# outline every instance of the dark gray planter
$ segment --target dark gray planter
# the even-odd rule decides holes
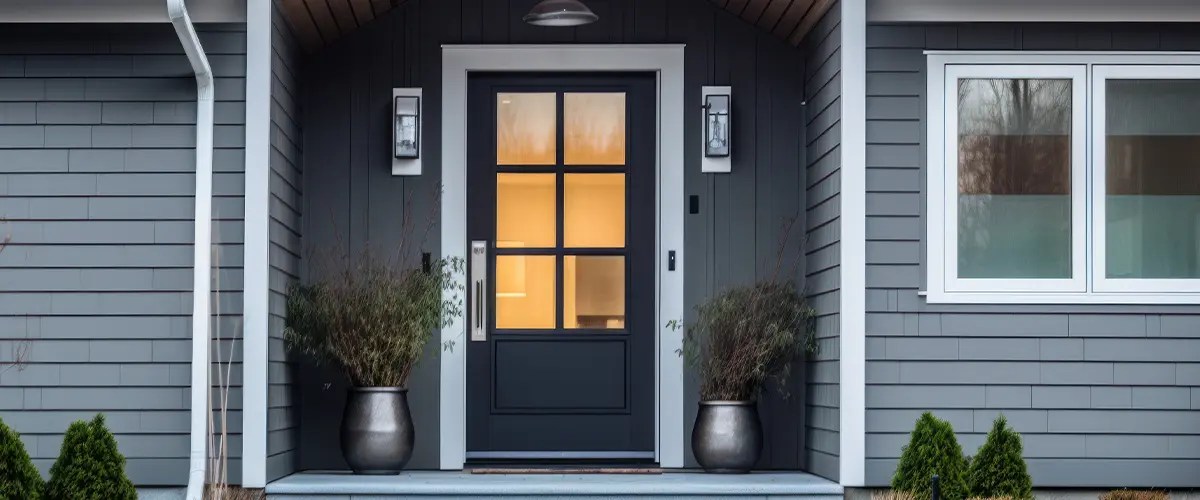
[[[340,438],[343,457],[355,474],[376,475],[399,474],[412,457],[414,446],[414,429],[407,399],[407,388],[388,388],[350,387],[348,391],[340,432]]]
[[[756,405],[754,401],[701,401],[699,405],[699,409],[692,434],[692,450],[697,461],[704,470],[711,473],[748,473],[758,461],[763,447],[763,432]]]

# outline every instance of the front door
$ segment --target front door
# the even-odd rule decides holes
[[[470,242],[469,338],[467,344],[467,461],[650,461],[654,460],[655,384],[655,199],[656,87],[654,74],[473,74],[468,81],[468,235]]]

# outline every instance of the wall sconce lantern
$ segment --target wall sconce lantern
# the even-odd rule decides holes
[[[707,86],[702,88],[703,110],[703,143],[702,172],[709,173],[727,173],[731,171],[731,87],[725,86]]]
[[[393,129],[392,156],[392,174],[399,176],[421,175],[421,164],[420,155],[422,139],[421,124],[422,113],[421,88],[395,88],[393,94],[392,125]]]
[[[419,137],[420,97],[397,96],[394,101],[395,157],[402,159],[414,159],[419,158]]]
[[[706,143],[705,155],[709,157],[724,157],[730,155],[729,118],[729,95],[706,95],[705,109],[706,119],[705,131]]]

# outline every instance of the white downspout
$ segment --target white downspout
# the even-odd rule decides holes
[[[168,15],[194,71],[197,83],[195,211],[194,226],[194,275],[192,317],[192,329],[190,466],[186,500],[203,500],[207,460],[208,423],[210,407],[209,390],[211,336],[209,331],[210,319],[211,269],[212,180],[214,81],[211,68],[187,11],[184,0],[166,0]]]

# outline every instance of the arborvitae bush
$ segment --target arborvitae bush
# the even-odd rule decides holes
[[[920,416],[911,435],[909,444],[905,445],[895,474],[890,485],[895,490],[910,493],[917,498],[931,498],[931,478],[935,475],[939,475],[939,486],[941,498],[948,500],[963,500],[967,495],[965,476],[964,456],[950,423],[937,418],[930,412],[925,412]]]
[[[1001,414],[995,421],[986,441],[972,460],[967,476],[968,489],[971,496],[988,498],[997,497],[1010,497],[1016,499],[1032,499],[1032,481],[1023,458],[1023,448],[1020,434],[1008,426],[1006,418]]]
[[[51,468],[46,491],[46,500],[137,500],[137,493],[132,483],[125,475],[125,458],[118,450],[116,440],[106,427],[103,415],[98,413],[91,422],[77,421],[72,423],[65,434],[59,457]]]
[[[43,495],[44,481],[34,465],[23,444],[18,433],[7,426],[0,419],[0,500],[40,500]]]

